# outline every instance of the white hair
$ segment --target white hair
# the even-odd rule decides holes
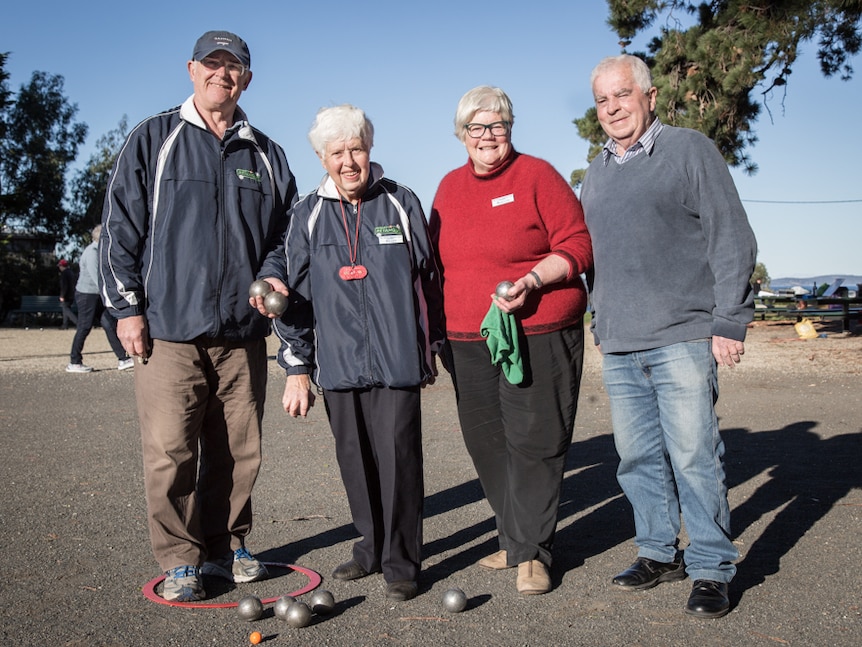
[[[342,105],[320,109],[308,134],[308,139],[316,153],[320,156],[324,156],[327,144],[333,142],[346,141],[358,137],[369,152],[372,147],[374,131],[373,124],[365,114],[363,110],[349,104]]]
[[[611,68],[622,65],[628,66],[635,82],[644,94],[648,94],[653,85],[650,71],[648,66],[641,58],[627,54],[607,57],[601,60],[591,72],[590,81],[591,88],[597,77],[602,73]]]

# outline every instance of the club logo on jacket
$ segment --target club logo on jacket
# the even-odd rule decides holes
[[[236,174],[239,179],[242,180],[248,179],[260,183],[261,181],[260,174],[249,170],[236,169]]]
[[[396,244],[404,242],[404,237],[400,225],[394,224],[396,225],[376,226],[374,232],[378,239],[379,244]]]

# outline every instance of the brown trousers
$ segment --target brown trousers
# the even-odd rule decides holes
[[[266,348],[264,340],[238,343],[222,340],[200,339],[185,344],[154,340],[152,353],[146,364],[137,363],[135,370],[135,389],[141,430],[149,531],[153,553],[163,571],[182,565],[201,565],[208,556],[217,557],[242,546],[252,526],[251,494],[261,464],[261,428],[266,388]]]

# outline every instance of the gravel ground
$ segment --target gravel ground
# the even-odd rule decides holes
[[[515,590],[515,571],[485,572],[473,563],[496,548],[492,518],[459,435],[451,382],[444,376],[423,393],[426,484],[425,558],[419,598],[395,605],[385,599],[380,575],[346,583],[328,578],[333,568],[349,557],[353,531],[322,406],[303,421],[288,418],[279,407],[283,378],[272,360],[264,434],[264,463],[256,491],[254,528],[248,546],[271,564],[293,564],[318,572],[337,602],[333,615],[316,617],[309,627],[295,630],[273,616],[270,604],[259,622],[244,622],[233,609],[183,609],[154,603],[141,592],[159,573],[148,547],[132,371],[120,372],[100,329],[90,334],[84,360],[98,370],[86,375],[64,373],[73,331],[0,328],[0,533],[5,569],[0,588],[3,609],[1,644],[106,647],[149,645],[247,645],[250,631],[261,631],[265,645],[502,645],[644,645],[862,645],[862,580],[859,576],[862,436],[860,385],[862,374],[862,337],[822,326],[822,339],[798,340],[792,325],[758,323],[751,327],[744,362],[734,370],[722,370],[719,412],[728,449],[727,464],[736,545],[740,549],[739,573],[731,588],[733,611],[722,620],[696,620],[682,613],[691,582],[668,583],[643,593],[615,592],[608,582],[634,559],[631,512],[615,481],[616,460],[597,353],[589,348],[575,433],[565,475],[553,570],[554,590],[545,596],[521,597]],[[305,587],[308,581],[302,573],[277,566],[270,581],[229,586],[206,580],[214,602],[234,602],[247,593],[270,599]],[[440,603],[443,592],[456,585],[466,592],[470,603],[460,615],[446,612]]]

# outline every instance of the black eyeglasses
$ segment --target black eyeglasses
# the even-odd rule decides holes
[[[491,134],[496,137],[507,135],[510,127],[510,122],[504,121],[500,121],[489,124],[471,123],[466,124],[464,127],[471,138],[481,138],[484,134],[486,130],[490,130]]]

